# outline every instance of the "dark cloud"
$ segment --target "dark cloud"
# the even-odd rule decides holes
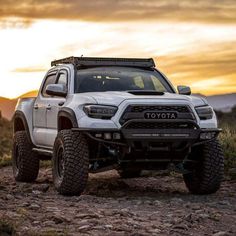
[[[215,23],[236,23],[236,0],[86,0],[69,0],[71,1],[55,0],[50,1],[42,0],[24,0],[20,1],[6,0],[0,0],[0,17],[6,17],[13,16],[34,19],[50,18],[53,19],[70,19],[92,21],[118,21],[137,20],[176,21]]]

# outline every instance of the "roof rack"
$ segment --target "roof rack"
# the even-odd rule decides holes
[[[155,67],[154,59],[150,58],[146,59],[136,58],[106,58],[86,57],[75,57],[71,56],[73,57],[68,57],[63,59],[55,60],[51,62],[51,66],[55,66],[61,64],[72,64],[78,67],[82,67],[82,68],[86,67],[103,66],[118,66],[137,67],[150,68]]]

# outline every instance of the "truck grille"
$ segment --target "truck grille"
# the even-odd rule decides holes
[[[129,126],[137,127],[137,129],[144,126],[145,125],[151,128],[163,128],[172,126],[176,125],[171,123],[173,122],[165,122],[166,120],[160,123],[159,119],[157,123],[153,118],[153,121],[147,120],[147,122],[145,122],[145,114],[150,113],[167,113],[171,114],[175,113],[176,115],[176,120],[190,120],[195,121],[195,117],[192,112],[190,108],[186,105],[129,105],[125,110],[121,117],[119,121],[121,125],[125,125],[125,123],[129,121],[134,120],[134,123],[129,123]],[[184,124],[180,125],[180,127],[178,123],[178,128],[179,128],[185,125]],[[143,122],[139,122],[139,120],[141,121]]]
[[[186,113],[190,112],[189,108],[186,106],[176,106],[158,105],[147,105],[141,106],[143,105],[138,105],[132,106],[132,105],[127,107],[125,112],[136,112],[153,111],[174,111],[182,113]]]

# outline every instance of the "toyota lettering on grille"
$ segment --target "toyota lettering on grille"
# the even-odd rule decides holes
[[[144,115],[145,119],[176,119],[177,117],[177,113],[175,112],[146,112]]]

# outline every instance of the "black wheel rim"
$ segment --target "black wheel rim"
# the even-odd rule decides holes
[[[57,151],[57,172],[59,177],[62,178],[63,178],[64,172],[64,149],[62,145],[60,145]]]

